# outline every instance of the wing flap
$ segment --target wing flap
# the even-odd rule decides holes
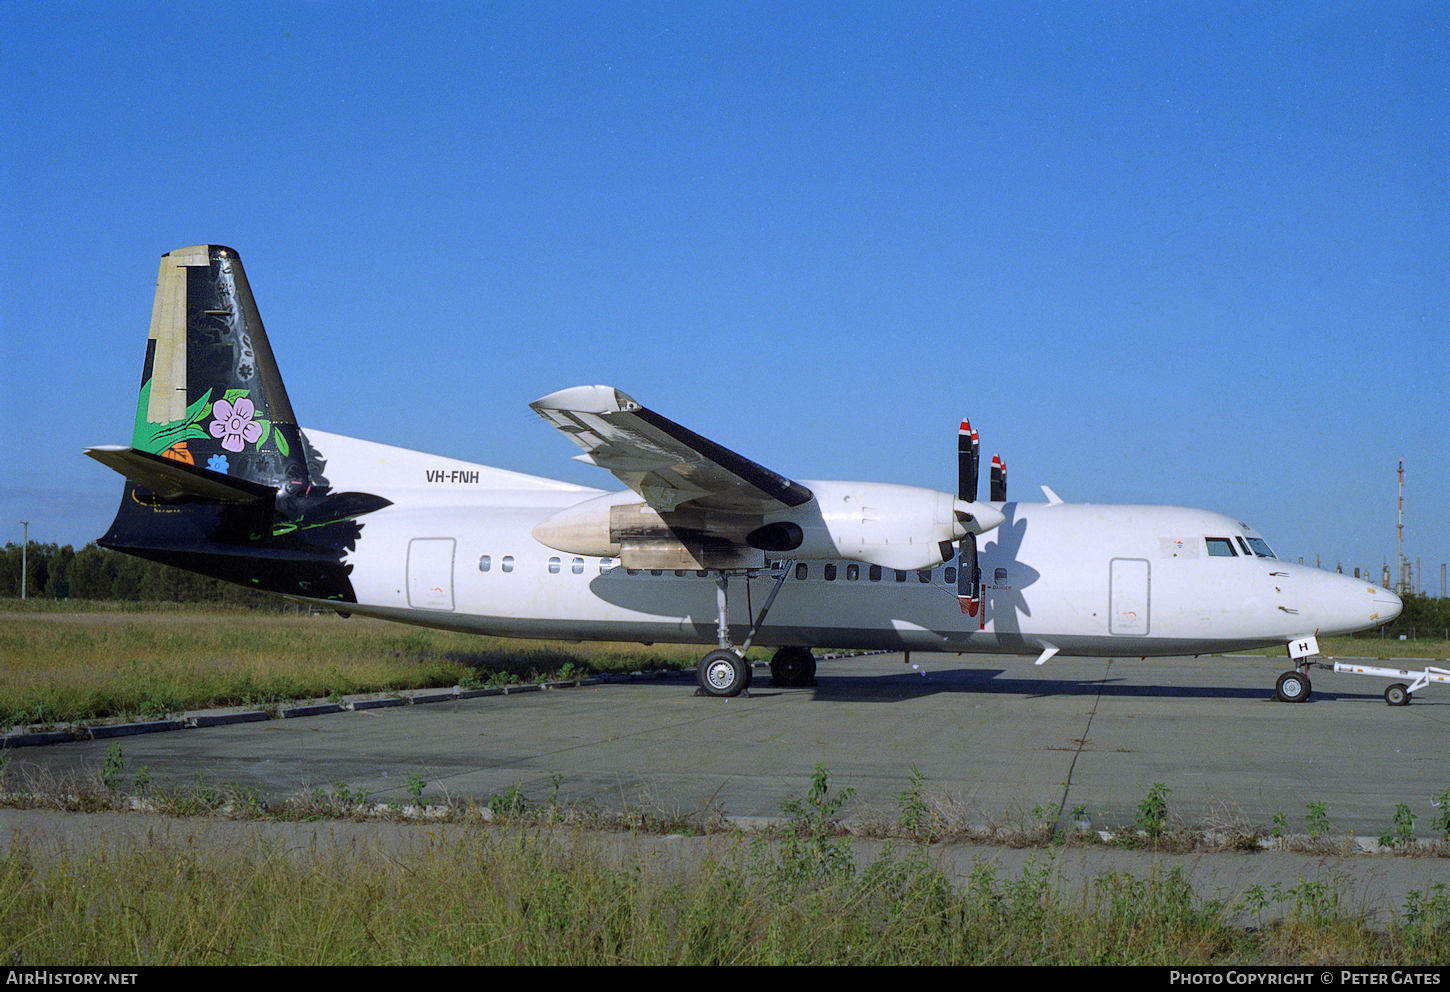
[[[644,407],[630,396],[610,386],[579,386],[552,393],[530,404],[543,418],[565,434],[586,453],[576,459],[607,469],[662,513],[684,506],[744,513],[757,513],[804,504],[814,498],[811,490]]]

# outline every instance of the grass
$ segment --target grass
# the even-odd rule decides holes
[[[1232,904],[1200,897],[1181,868],[1108,872],[1071,889],[1062,882],[1049,853],[1010,875],[978,859],[964,877],[948,871],[923,843],[878,844],[872,857],[844,838],[818,844],[813,808],[775,838],[728,832],[684,846],[525,818],[448,830],[419,827],[391,842],[285,842],[259,829],[244,835],[150,828],[127,839],[54,846],[21,837],[0,854],[0,957],[7,965],[256,964],[1146,964],[1150,965],[1435,964],[1450,958],[1450,898],[1441,884],[1406,894],[1403,909],[1382,921],[1357,908],[1342,879],[1251,887]]]
[[[22,781],[0,761],[0,806],[98,812],[144,808],[167,816],[241,820],[251,829],[169,829],[163,819],[141,819],[133,830],[90,829],[81,841],[57,844],[21,835],[0,851],[0,957],[7,965],[254,964],[902,964],[1431,965],[1450,958],[1450,895],[1442,882],[1405,894],[1402,910],[1376,914],[1357,903],[1344,875],[1254,886],[1223,901],[1201,897],[1181,867],[1109,872],[1068,888],[1057,871],[1054,850],[1064,843],[1035,808],[1019,831],[1037,849],[1019,872],[1007,874],[978,857],[960,875],[949,869],[927,837],[954,833],[954,818],[916,770],[897,800],[897,818],[865,825],[871,850],[838,820],[854,791],[832,787],[829,770],[818,764],[807,792],[781,801],[782,816],[766,831],[745,834],[708,809],[685,817],[653,808],[611,813],[555,805],[557,788],[532,800],[516,788],[486,801],[446,800],[381,805],[343,784],[279,800],[203,782],[158,786],[128,768],[119,743],[88,780]],[[1123,841],[1157,851],[1179,848],[1188,835],[1167,813],[1168,787],[1155,783],[1139,808],[1157,829]],[[339,837],[324,826],[303,842],[267,825],[341,819],[398,821],[389,831]]]
[[[116,718],[143,718],[214,706],[275,704],[282,701],[455,685],[476,685],[579,677],[590,673],[694,666],[696,650],[689,647],[523,641],[432,630],[358,617],[264,613],[236,607],[201,606],[149,609],[140,614],[128,609],[87,610],[77,604],[50,604],[43,612],[0,610],[0,726],[70,723]]]

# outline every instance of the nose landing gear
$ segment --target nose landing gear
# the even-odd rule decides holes
[[[1312,684],[1307,675],[1297,670],[1285,671],[1278,679],[1276,685],[1276,697],[1279,701],[1292,703],[1303,702],[1308,699],[1312,689]]]

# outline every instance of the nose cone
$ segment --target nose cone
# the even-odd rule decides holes
[[[1334,574],[1314,572],[1313,605],[1307,612],[1314,613],[1319,633],[1328,635],[1352,633],[1382,625],[1392,620],[1400,614],[1402,607],[1401,599],[1392,592],[1365,582]]]
[[[1374,591],[1374,603],[1377,609],[1378,618],[1374,621],[1378,624],[1386,624],[1399,616],[1403,608],[1403,603],[1400,597],[1392,591],[1376,587]]]

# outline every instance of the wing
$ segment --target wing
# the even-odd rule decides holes
[[[683,507],[758,514],[803,504],[814,498],[811,490],[669,420],[612,387],[596,385],[560,390],[531,403],[531,407],[585,450],[577,460],[607,469],[661,513]]]

